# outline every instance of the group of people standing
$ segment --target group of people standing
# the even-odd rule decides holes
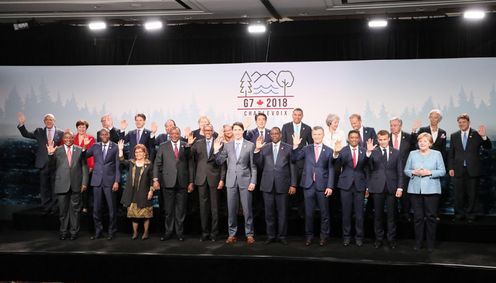
[[[175,235],[180,242],[184,240],[183,224],[186,216],[187,194],[198,190],[202,230],[201,241],[216,241],[219,235],[219,191],[225,188],[227,192],[228,236],[225,242],[230,245],[237,242],[239,203],[242,209],[247,244],[254,244],[253,206],[263,201],[267,235],[266,243],[280,242],[287,245],[287,223],[288,207],[292,204],[301,205],[305,221],[305,245],[310,246],[314,240],[314,209],[318,205],[320,213],[319,245],[326,246],[330,233],[330,206],[337,202],[341,205],[343,245],[363,246],[365,204],[370,202],[374,217],[375,248],[381,248],[386,240],[390,248],[396,248],[396,224],[399,207],[407,217],[412,210],[415,233],[415,250],[425,246],[430,251],[434,249],[441,184],[446,172],[455,180],[455,221],[474,221],[478,179],[482,173],[479,149],[491,149],[491,144],[483,125],[477,130],[470,128],[470,117],[462,113],[457,119],[459,130],[451,135],[451,147],[447,149],[447,133],[438,126],[442,116],[441,111],[434,109],[429,114],[429,125],[423,128],[417,121],[409,134],[402,130],[402,120],[396,116],[390,120],[390,131],[363,126],[360,114],[352,114],[349,118],[352,129],[346,135],[339,127],[340,118],[330,113],[326,119],[327,129],[319,126],[311,127],[303,122],[303,109],[295,108],[292,114],[292,120],[281,127],[266,128],[267,116],[261,112],[255,115],[256,128],[248,130],[248,123],[237,122],[223,126],[220,133],[216,133],[208,117],[203,116],[198,119],[199,129],[192,131],[186,128],[184,136],[171,118],[165,122],[165,133],[157,135],[157,123],[152,123],[151,130],[145,129],[146,115],[139,113],[134,117],[136,129],[126,132],[127,122],[121,120],[120,129],[114,128],[110,114],[101,118],[102,129],[98,131],[96,140],[86,132],[89,125],[84,119],[76,122],[77,134],[55,128],[55,118],[51,113],[44,116],[45,127],[29,132],[24,125],[26,120],[24,114],[18,113],[18,129],[24,137],[38,140],[35,166],[40,169],[40,194],[45,214],[55,213],[57,199],[60,221],[60,239],[77,239],[79,230],[79,213],[88,206],[85,193],[90,185],[93,189],[93,213],[95,232],[91,239],[103,238],[102,209],[104,198],[110,215],[107,239],[111,240],[116,234],[116,192],[120,188],[121,165],[127,166],[128,174],[120,201],[127,209],[127,216],[132,220],[133,240],[138,239],[139,219],[143,220],[144,231],[140,239],[148,240],[150,220],[153,216],[152,199],[156,191],[161,191],[165,216],[165,233],[159,240],[166,241]],[[126,143],[130,147],[127,157],[124,151]]]

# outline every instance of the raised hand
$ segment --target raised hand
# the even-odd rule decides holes
[[[335,153],[339,153],[342,150],[343,146],[342,142],[341,140],[337,140],[335,143],[334,147],[334,151]]]
[[[478,129],[478,132],[481,137],[485,137],[486,135],[486,127],[484,125],[480,125]]]
[[[49,140],[47,146],[46,144],[48,154],[50,155],[54,154],[55,150],[56,150],[56,146],[54,146],[54,142],[53,140]]]
[[[412,126],[412,133],[414,133],[418,130],[417,129],[421,127],[421,121],[422,120],[419,119],[415,120]]]
[[[256,149],[259,150],[265,145],[264,138],[261,136],[259,136],[256,140]]]
[[[24,114],[25,113],[19,112],[18,111],[17,116],[18,122],[20,126],[24,125],[26,120],[26,118]]]
[[[124,131],[128,126],[128,124],[127,120],[121,120],[120,125],[120,129]]]
[[[223,144],[223,140],[224,140],[222,136],[219,136],[218,138],[214,140],[214,145],[213,143],[214,148],[214,152],[217,153],[219,151]]]
[[[87,148],[90,143],[90,137],[89,139],[88,135],[85,135],[84,139],[83,140],[84,144],[84,148]]]
[[[377,146],[376,144],[375,146],[372,139],[368,139],[366,143],[367,145],[367,152],[372,152]]]
[[[293,134],[292,136],[293,144],[293,148],[297,148],[300,144],[302,140],[300,136],[300,134]]]
[[[123,141],[122,139],[118,141],[118,147],[119,151],[123,151],[124,147],[124,139]]]
[[[156,122],[152,122],[151,125],[151,130],[152,134],[155,134],[157,132],[158,128],[158,126]]]
[[[192,145],[196,139],[196,137],[194,137],[192,132],[190,132],[187,136],[187,141],[189,145]]]
[[[186,127],[184,130],[184,134],[187,138],[192,132],[190,127]]]
[[[251,125],[252,121],[252,117],[248,116],[244,116],[246,117],[244,118],[242,123],[244,127],[244,130],[247,130]]]

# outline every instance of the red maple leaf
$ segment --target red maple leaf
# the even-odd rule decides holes
[[[260,99],[256,102],[258,105],[262,105],[263,103],[264,102]]]

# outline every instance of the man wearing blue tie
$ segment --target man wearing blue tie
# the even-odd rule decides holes
[[[315,203],[316,201],[320,209],[321,222],[320,241],[320,246],[327,245],[330,232],[329,205],[328,197],[330,197],[333,191],[334,177],[334,168],[332,162],[333,150],[322,143],[324,135],[324,129],[319,126],[315,126],[312,131],[312,138],[314,143],[306,146],[300,149],[299,146],[302,140],[298,134],[293,134],[293,161],[305,160],[300,186],[304,188],[305,218],[305,235],[306,233],[305,245],[309,247],[312,243],[314,235],[314,223],[313,219]]]

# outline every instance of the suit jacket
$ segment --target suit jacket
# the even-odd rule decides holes
[[[305,145],[313,144],[312,134],[312,128],[308,125],[302,122],[301,124],[300,122],[300,137],[302,140],[298,148],[298,149],[302,149]],[[294,133],[293,122],[289,122],[285,124],[284,124],[281,131],[282,131],[282,137],[281,141],[288,144],[292,146],[293,144],[293,140],[292,136]]]
[[[206,137],[200,134],[200,129],[197,129],[192,131],[193,137],[196,138],[196,141],[202,139],[203,139]],[[218,133],[217,132],[213,132],[213,137],[215,140],[218,136]],[[187,141],[187,136],[186,139],[183,141]]]
[[[399,151],[401,157],[402,163],[402,167],[403,169],[405,165],[409,154],[415,147],[416,141],[416,137],[403,131],[401,133],[401,139]],[[391,149],[392,148],[394,144],[394,137],[390,132],[390,141],[389,145]]]
[[[304,164],[303,171],[300,183],[300,186],[309,189],[314,182],[313,177],[315,176],[316,191],[325,191],[326,188],[333,188],[334,184],[334,171],[332,154],[333,156],[333,150],[329,147],[322,144],[321,152],[317,161],[315,159],[315,154],[314,143],[301,148],[293,149],[293,161],[304,160]]]
[[[450,138],[450,144],[448,168],[455,171],[455,177],[461,177],[463,172],[464,162],[466,162],[466,168],[469,176],[474,177],[480,176],[482,173],[482,166],[480,158],[480,148],[491,149],[492,147],[491,141],[487,137],[484,141],[476,130],[470,128],[468,133],[466,149],[463,149],[462,138],[462,134],[460,130],[452,134]]]
[[[240,159],[236,159],[235,140],[233,140],[223,146],[223,148],[216,154],[215,158],[218,165],[221,165],[225,162],[227,162],[226,187],[231,188],[237,185],[241,188],[247,188],[250,183],[257,184],[257,172],[256,165],[253,160],[253,156],[255,148],[254,144],[244,139],[242,141],[239,158]]]
[[[79,141],[79,135],[76,133],[74,136],[74,144],[80,147],[83,147],[84,145],[84,140]],[[92,157],[87,156],[87,162],[89,170],[94,168],[94,158]],[[88,136],[89,142],[88,149],[92,147],[95,143],[95,139],[93,136],[89,135]]]
[[[368,139],[372,139],[374,144],[378,144],[377,140],[377,136],[374,128],[372,127],[367,127],[363,126],[363,136],[360,142],[360,146],[365,147],[368,140]]]
[[[59,194],[67,193],[70,189],[74,192],[81,192],[81,185],[88,186],[88,168],[86,158],[80,147],[74,145],[71,147],[72,153],[70,166],[68,161],[65,146],[61,146],[57,147],[53,155],[49,155],[50,162],[53,163],[55,170],[55,178],[54,193]]]
[[[48,154],[46,146],[48,143],[47,132],[46,128],[37,128],[34,132],[30,132],[26,129],[24,125],[17,127],[23,137],[36,140],[38,145],[36,156],[35,165],[36,168],[43,168],[47,164],[48,160]],[[63,131],[59,130],[55,128],[55,132],[53,136],[54,144],[59,146],[62,142],[63,138]]]
[[[386,187],[388,194],[394,194],[397,188],[403,188],[404,184],[404,179],[403,168],[404,168],[400,151],[395,149],[391,145],[389,148],[389,157],[386,163],[383,162],[383,153],[381,148],[379,147],[373,150],[368,161],[368,171],[367,186],[370,193],[382,193]]]
[[[350,189],[353,184],[355,184],[356,190],[360,192],[365,191],[366,187],[366,168],[368,160],[369,159],[366,155],[366,149],[362,147],[358,146],[357,153],[357,164],[355,169],[353,163],[352,151],[350,146],[345,146],[341,151],[339,155],[335,161],[335,166],[341,168],[341,173],[337,184],[338,188],[346,191]]]
[[[438,135],[431,148],[431,149],[439,151],[442,155],[442,156],[446,166],[447,163],[448,154],[447,149],[447,135],[446,131],[440,128],[438,128]],[[425,132],[431,134],[432,134],[430,127],[431,126],[428,126],[419,128],[418,133],[412,134],[412,142],[414,145],[412,149],[412,150],[418,148],[417,139],[418,135]]]
[[[258,128],[254,128],[256,129],[247,130],[245,133],[245,139],[255,144],[256,144],[256,141],[260,135],[260,130],[259,132]],[[270,134],[270,130],[266,129],[264,129],[264,142],[266,143],[270,143],[271,141]]]
[[[113,127],[113,128],[109,130],[110,140],[111,141],[115,143],[119,143],[118,142],[121,138],[121,132],[120,130]],[[98,131],[97,134],[97,142],[101,142],[100,135],[100,131]]]
[[[117,182],[118,184],[120,181],[120,169],[119,152],[117,144],[110,141],[108,142],[107,153],[105,159],[103,157],[103,146],[101,142],[95,144],[91,147],[85,151],[87,157],[93,157],[94,161],[94,167],[91,179],[91,186],[96,187],[102,186],[105,187],[112,187],[113,183]]]
[[[123,158],[119,160],[123,165],[128,166],[128,170],[127,179],[124,191],[122,193],[121,204],[128,208],[132,202],[135,200],[138,208],[152,207],[153,204],[151,200],[148,200],[147,196],[150,189],[152,187],[153,181],[152,177],[153,173],[153,167],[148,159],[145,161],[138,178],[138,188],[134,187],[136,172],[138,168],[134,160],[124,160]]]
[[[173,188],[177,185],[185,189],[189,184],[193,182],[193,170],[192,163],[189,162],[190,158],[190,149],[185,142],[179,140],[178,152],[179,150],[178,161],[175,158],[172,141],[168,141],[161,144],[157,153],[153,167],[153,178],[158,178],[162,187],[167,188]]]
[[[168,135],[167,133],[163,133],[156,136],[155,141],[155,146],[161,146],[159,145],[169,140]]]
[[[225,165],[219,165],[215,162],[214,149],[213,145],[214,139],[212,138],[211,146],[209,154],[207,151],[207,144],[205,139],[201,139],[194,143],[191,147],[190,162],[192,163],[194,179],[194,184],[198,186],[204,185],[207,180],[210,186],[216,186],[220,180],[225,180],[226,170]]]
[[[442,177],[446,174],[446,170],[444,164],[441,153],[432,149],[428,155],[422,155],[419,150],[413,150],[410,154],[403,172],[410,178],[408,186],[408,194],[441,194],[441,188],[440,177]],[[413,175],[413,170],[422,168],[431,171],[432,175],[422,177]]]
[[[289,188],[290,186],[297,187],[296,168],[292,160],[292,146],[286,143],[280,142],[276,162],[274,165],[273,143],[271,142],[264,145],[260,151],[254,154],[254,158],[259,170],[262,174],[260,188],[264,192],[272,192],[274,187],[277,193],[288,193]]]
[[[143,133],[142,131],[140,138],[140,142],[136,140],[137,136],[137,131],[136,129],[128,132],[126,135],[124,131],[120,132],[121,137],[119,137],[125,141],[125,143],[129,143],[129,159],[134,159],[134,147],[138,144],[142,144],[146,146],[150,155],[150,160],[154,160],[152,156],[154,152],[153,150],[155,145],[155,138],[151,138],[151,131],[147,129],[143,129]]]

